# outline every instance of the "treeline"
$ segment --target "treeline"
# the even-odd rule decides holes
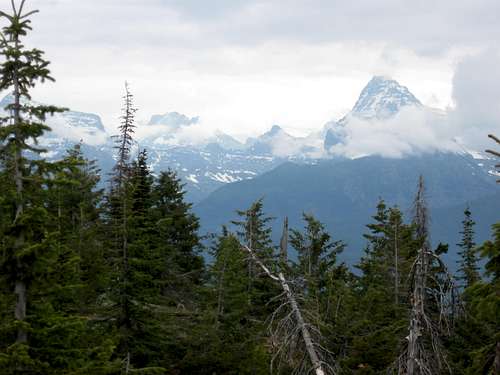
[[[412,217],[405,220],[400,209],[380,201],[366,230],[364,255],[353,271],[337,259],[346,244],[330,235],[315,217],[304,213],[304,228],[290,230],[285,218],[280,244],[273,243],[269,217],[265,212],[262,199],[236,214],[233,222],[208,238],[199,238],[199,222],[184,199],[183,185],[172,170],[153,175],[148,166],[147,150],[134,151],[134,107],[132,95],[126,85],[123,113],[116,142],[116,163],[111,175],[104,177],[107,189],[100,189],[101,175],[94,161],[86,159],[78,144],[60,161],[48,162],[37,142],[49,128],[44,124],[46,117],[65,109],[32,104],[30,93],[36,84],[52,79],[42,51],[25,47],[21,40],[32,28],[23,1],[8,14],[0,13],[7,25],[2,29],[0,77],[0,90],[11,90],[14,100],[7,108],[8,115],[0,119],[0,373],[5,374],[135,374],[365,374],[497,374],[500,370],[500,223],[493,225],[493,239],[478,246],[474,241],[474,224],[470,210],[464,212],[458,275],[451,276],[439,256],[449,249],[444,243],[431,248],[423,178],[418,184]],[[202,252],[210,253],[211,261],[206,264]],[[483,258],[484,276],[478,266],[479,257]]]

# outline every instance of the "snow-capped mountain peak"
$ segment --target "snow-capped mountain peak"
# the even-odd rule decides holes
[[[99,116],[94,114],[69,110],[64,112],[55,114],[47,118],[47,124],[51,127],[52,131],[45,134],[44,138],[66,138],[75,141],[83,140],[85,142],[92,144],[100,144],[105,142],[108,135]],[[5,111],[5,107],[14,102],[14,98],[12,94],[7,94],[0,102],[0,112]],[[31,100],[31,105],[39,105],[40,103]],[[27,100],[23,98],[22,101],[23,104],[28,104]]]
[[[392,116],[399,112],[402,107],[410,106],[421,107],[422,103],[409,91],[407,87],[401,85],[396,81],[390,78],[382,76],[374,76],[363,89],[358,99],[351,112],[352,116],[365,119],[384,119]]]

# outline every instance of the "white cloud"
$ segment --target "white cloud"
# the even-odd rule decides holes
[[[488,50],[483,53],[465,58],[457,67],[453,80],[453,97],[455,104],[454,108],[450,111],[450,116],[461,138],[462,142],[476,149],[484,149],[492,144],[487,137],[488,133],[500,134],[500,60],[498,50]]]
[[[330,151],[334,154],[354,158],[367,155],[378,155],[386,157],[397,158],[408,155],[439,151],[460,151],[453,138],[453,132],[451,124],[445,116],[426,109],[420,109],[413,107],[405,107],[397,115],[384,121],[359,119],[354,117],[349,118],[346,128],[346,139],[344,143],[333,146]]]
[[[467,97],[468,86],[475,82],[475,92],[497,80],[494,66],[476,66],[472,62],[459,64],[453,83],[454,66],[465,56],[489,47],[496,48],[500,43],[500,29],[497,18],[500,11],[500,2],[493,0],[464,1],[456,0],[405,2],[390,0],[363,0],[351,2],[336,0],[268,0],[220,0],[211,2],[196,0],[31,0],[26,4],[31,8],[39,8],[41,12],[33,17],[33,32],[27,42],[46,51],[57,83],[36,88],[34,97],[38,100],[101,115],[109,133],[113,134],[119,121],[124,80],[130,81],[141,118],[148,118],[151,114],[175,111],[201,117],[202,123],[183,138],[200,139],[217,128],[241,138],[263,132],[276,123],[300,133],[317,129],[333,118],[339,118],[351,108],[364,84],[376,73],[392,76],[408,87],[425,104],[446,108],[451,104],[452,92],[457,105],[452,117],[464,138],[472,139],[475,133],[467,135],[467,130],[476,110],[472,104],[474,97]],[[416,139],[400,143],[389,134],[387,140],[392,142],[395,155],[416,148]],[[484,110],[492,125],[497,115],[487,108],[499,105],[484,99]],[[477,69],[490,70],[490,77],[482,80],[471,78]],[[368,150],[378,142],[374,137],[363,139]],[[433,135],[420,134],[430,148],[433,143]],[[480,95],[499,96],[493,87]],[[359,124],[359,130],[374,131],[377,125],[363,129]],[[380,129],[379,133],[386,134],[388,129]],[[360,135],[352,136],[361,141]]]

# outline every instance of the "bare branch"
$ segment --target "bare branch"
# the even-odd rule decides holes
[[[494,140],[495,142],[496,140],[496,143],[500,144],[500,139],[495,136],[496,135],[490,134],[489,133],[488,137]]]
[[[312,372],[316,375],[325,375],[327,369],[330,373],[334,374],[333,368],[325,363],[320,352],[321,346],[317,344],[313,338],[312,333],[318,334],[319,330],[308,324],[304,319],[303,313],[298,305],[296,297],[290,287],[289,283],[282,272],[277,274],[272,273],[269,269],[255,254],[250,247],[242,244],[242,248],[249,254],[252,259],[264,272],[269,277],[280,284],[286,301],[280,305],[270,317],[271,323],[275,321],[280,312],[285,310],[285,307],[289,307],[290,311],[278,322],[275,329],[271,334],[274,347],[278,342],[279,344],[276,351],[271,360],[271,370],[277,360],[279,365],[286,356],[287,362],[291,362],[298,353],[302,353],[301,358],[293,373],[298,374],[308,374]],[[306,353],[310,364],[306,366]],[[299,352],[296,350],[300,348],[304,349]]]

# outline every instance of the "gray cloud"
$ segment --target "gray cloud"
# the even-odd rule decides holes
[[[481,54],[464,58],[458,65],[453,80],[453,98],[458,111],[460,112],[462,119],[466,122],[490,124],[499,122],[500,118],[500,56],[496,51],[490,50]]]
[[[215,39],[222,39],[235,43],[256,43],[271,39],[285,39],[313,43],[344,41],[388,42],[407,47],[424,54],[435,54],[457,45],[473,46],[492,43],[500,41],[497,16],[500,12],[500,3],[495,0],[481,0],[477,1],[451,0],[434,1],[364,0],[351,1],[335,0],[316,0],[306,1],[300,0],[238,1],[232,0],[212,1],[206,6],[202,6],[200,1],[190,0],[167,0],[162,3],[177,10],[185,20],[201,25]]]
[[[463,56],[500,45],[500,29],[497,18],[500,13],[500,2],[496,0],[443,0],[439,1],[359,0],[119,0],[27,0],[28,8],[39,8],[41,13],[33,17],[34,31],[28,42],[46,51],[58,83],[54,85],[45,85],[35,93],[40,100],[102,115],[111,134],[119,116],[123,81],[130,80],[143,119],[160,112],[175,111],[201,117],[204,127],[245,135],[266,130],[274,122],[287,128],[318,129],[325,122],[346,112],[355,100],[360,90],[373,74],[390,75],[407,85],[425,104],[434,103],[442,107],[449,103],[454,64]],[[458,65],[453,84],[455,107],[450,114],[457,133],[472,141],[475,128],[494,127],[498,122],[498,85],[498,65],[482,55],[478,58],[470,57]]]
[[[493,0],[444,0],[438,1],[360,0],[354,1],[332,0],[270,0],[266,1],[224,0],[205,1],[201,0],[88,0],[83,1],[71,0],[33,0],[32,5],[44,9],[44,16],[56,21],[48,32],[54,35],[57,31],[59,42],[87,44],[126,45],[145,44],[168,45],[181,43],[201,48],[229,44],[255,44],[278,40],[287,40],[309,43],[351,42],[356,41],[389,43],[411,49],[421,54],[439,54],[451,47],[488,45],[500,42],[500,33],[497,16],[500,12],[500,2]]]

